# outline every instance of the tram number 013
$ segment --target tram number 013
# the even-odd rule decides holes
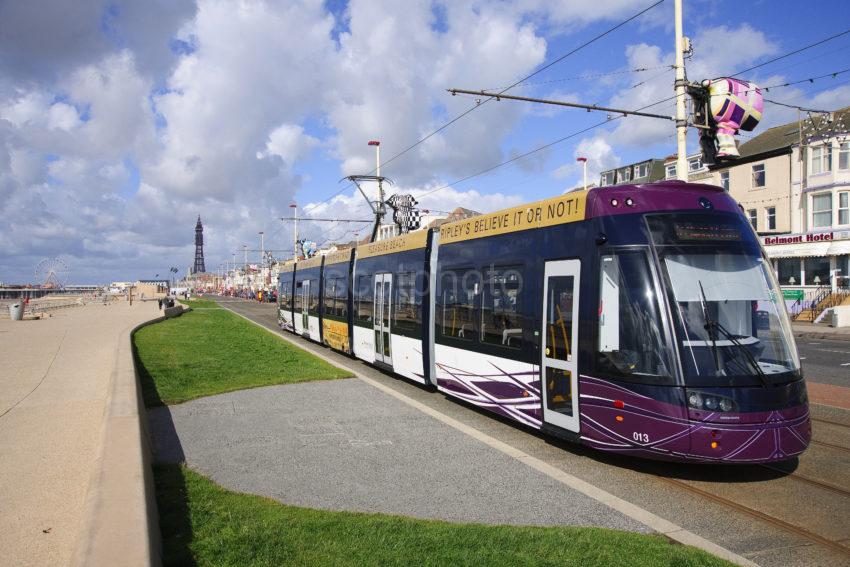
[[[633,440],[639,442],[648,443],[649,441],[649,435],[645,433],[635,432],[633,432]]]

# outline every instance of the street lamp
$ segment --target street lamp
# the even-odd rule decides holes
[[[587,158],[585,157],[578,157],[576,161],[582,163],[583,165],[583,177],[584,181],[583,183],[583,187],[586,191],[587,187]]]

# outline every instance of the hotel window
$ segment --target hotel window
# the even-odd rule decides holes
[[[689,172],[695,172],[701,170],[703,166],[701,158],[697,157],[698,158],[693,158],[688,161]]]
[[[749,209],[747,212],[749,220],[751,224],[754,229],[757,229],[757,209]]]
[[[776,230],[776,207],[766,207],[767,229],[770,230]]]
[[[813,175],[831,171],[832,166],[831,161],[831,146],[827,145],[810,148],[811,162],[811,168],[810,170]]]
[[[832,193],[824,193],[826,194],[814,195],[812,198],[812,228],[822,228],[831,226],[832,222]]]
[[[830,257],[806,257],[804,260],[804,267],[805,285],[814,286],[826,285],[831,282],[830,261]]]
[[[647,176],[648,174],[648,164],[644,163],[637,166],[636,167],[636,173],[635,177],[638,178],[642,178]]]
[[[783,258],[778,260],[778,273],[779,283],[782,285],[798,285],[802,283],[801,274],[801,262],[799,258]]]
[[[675,179],[677,176],[677,167],[675,164],[671,164],[666,166],[666,179]]]
[[[839,192],[838,225],[845,225],[850,224],[850,192]]]
[[[839,153],[839,170],[845,170],[850,169],[850,142],[844,142],[840,144]]]
[[[752,165],[752,188],[761,188],[765,187],[765,165],[763,164]]]
[[[730,175],[729,171],[725,171],[720,173],[720,184],[723,189],[728,192],[730,183]]]
[[[623,170],[623,181],[630,181],[631,179],[631,169],[632,168],[628,167]]]

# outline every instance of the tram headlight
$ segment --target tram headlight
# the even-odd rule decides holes
[[[712,412],[718,411],[725,412],[736,411],[736,405],[733,399],[722,396],[696,391],[687,391],[687,402],[689,407],[693,409]]]
[[[702,409],[702,398],[699,393],[694,392],[689,394],[688,398],[688,402],[689,406],[695,409]]]

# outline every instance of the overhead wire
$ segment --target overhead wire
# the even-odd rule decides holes
[[[519,155],[473,174],[434,189],[427,191],[416,196],[417,200],[423,198],[439,191],[502,167],[523,158],[563,142],[571,138],[623,117],[617,116],[573,133],[569,135]],[[828,77],[834,77],[842,73],[850,72],[850,68],[819,76],[770,86],[764,88],[782,88],[794,85],[821,79]],[[643,110],[674,99],[680,95],[674,95],[638,109],[638,111]],[[769,99],[765,99],[766,102],[794,108],[800,108],[803,110],[812,110],[775,101]],[[832,87],[838,86],[845,83],[839,83],[839,85],[830,85]]]
[[[487,173],[577,136],[621,118],[621,116],[616,116],[577,131],[568,135],[475,173],[439,187],[420,194],[414,198],[420,199],[452,186]],[[501,91],[501,94],[556,64],[565,58],[615,30],[661,4],[664,0],[660,0],[645,9],[568,53],[551,62],[545,66]],[[737,77],[748,72],[787,58],[850,33],[849,29],[794,50],[761,63],[736,72],[731,78]],[[432,136],[496,97],[486,99],[463,113],[451,121],[391,158],[384,165],[402,156]],[[676,94],[636,110],[644,110],[675,99],[682,95]],[[324,202],[342,192],[340,191]],[[775,104],[780,104],[774,101],[768,101]],[[640,83],[631,87],[638,87]],[[780,88],[777,86],[768,88]]]
[[[565,59],[622,27],[663,3],[666,0],[657,0],[656,2],[590,39],[572,50],[522,78],[497,93],[502,94],[555,65]],[[458,115],[403,150],[395,154],[381,164],[385,167],[437,134],[484,105],[496,97],[489,97]],[[312,209],[325,204],[354,185],[348,184],[321,202],[304,208],[304,212]],[[369,174],[375,173],[377,168],[372,170]]]
[[[730,76],[733,78],[748,72],[765,66],[775,62],[797,54],[845,35],[850,34],[850,28],[844,31],[828,37],[816,42],[771,59],[743,70],[739,71],[734,75]]]

